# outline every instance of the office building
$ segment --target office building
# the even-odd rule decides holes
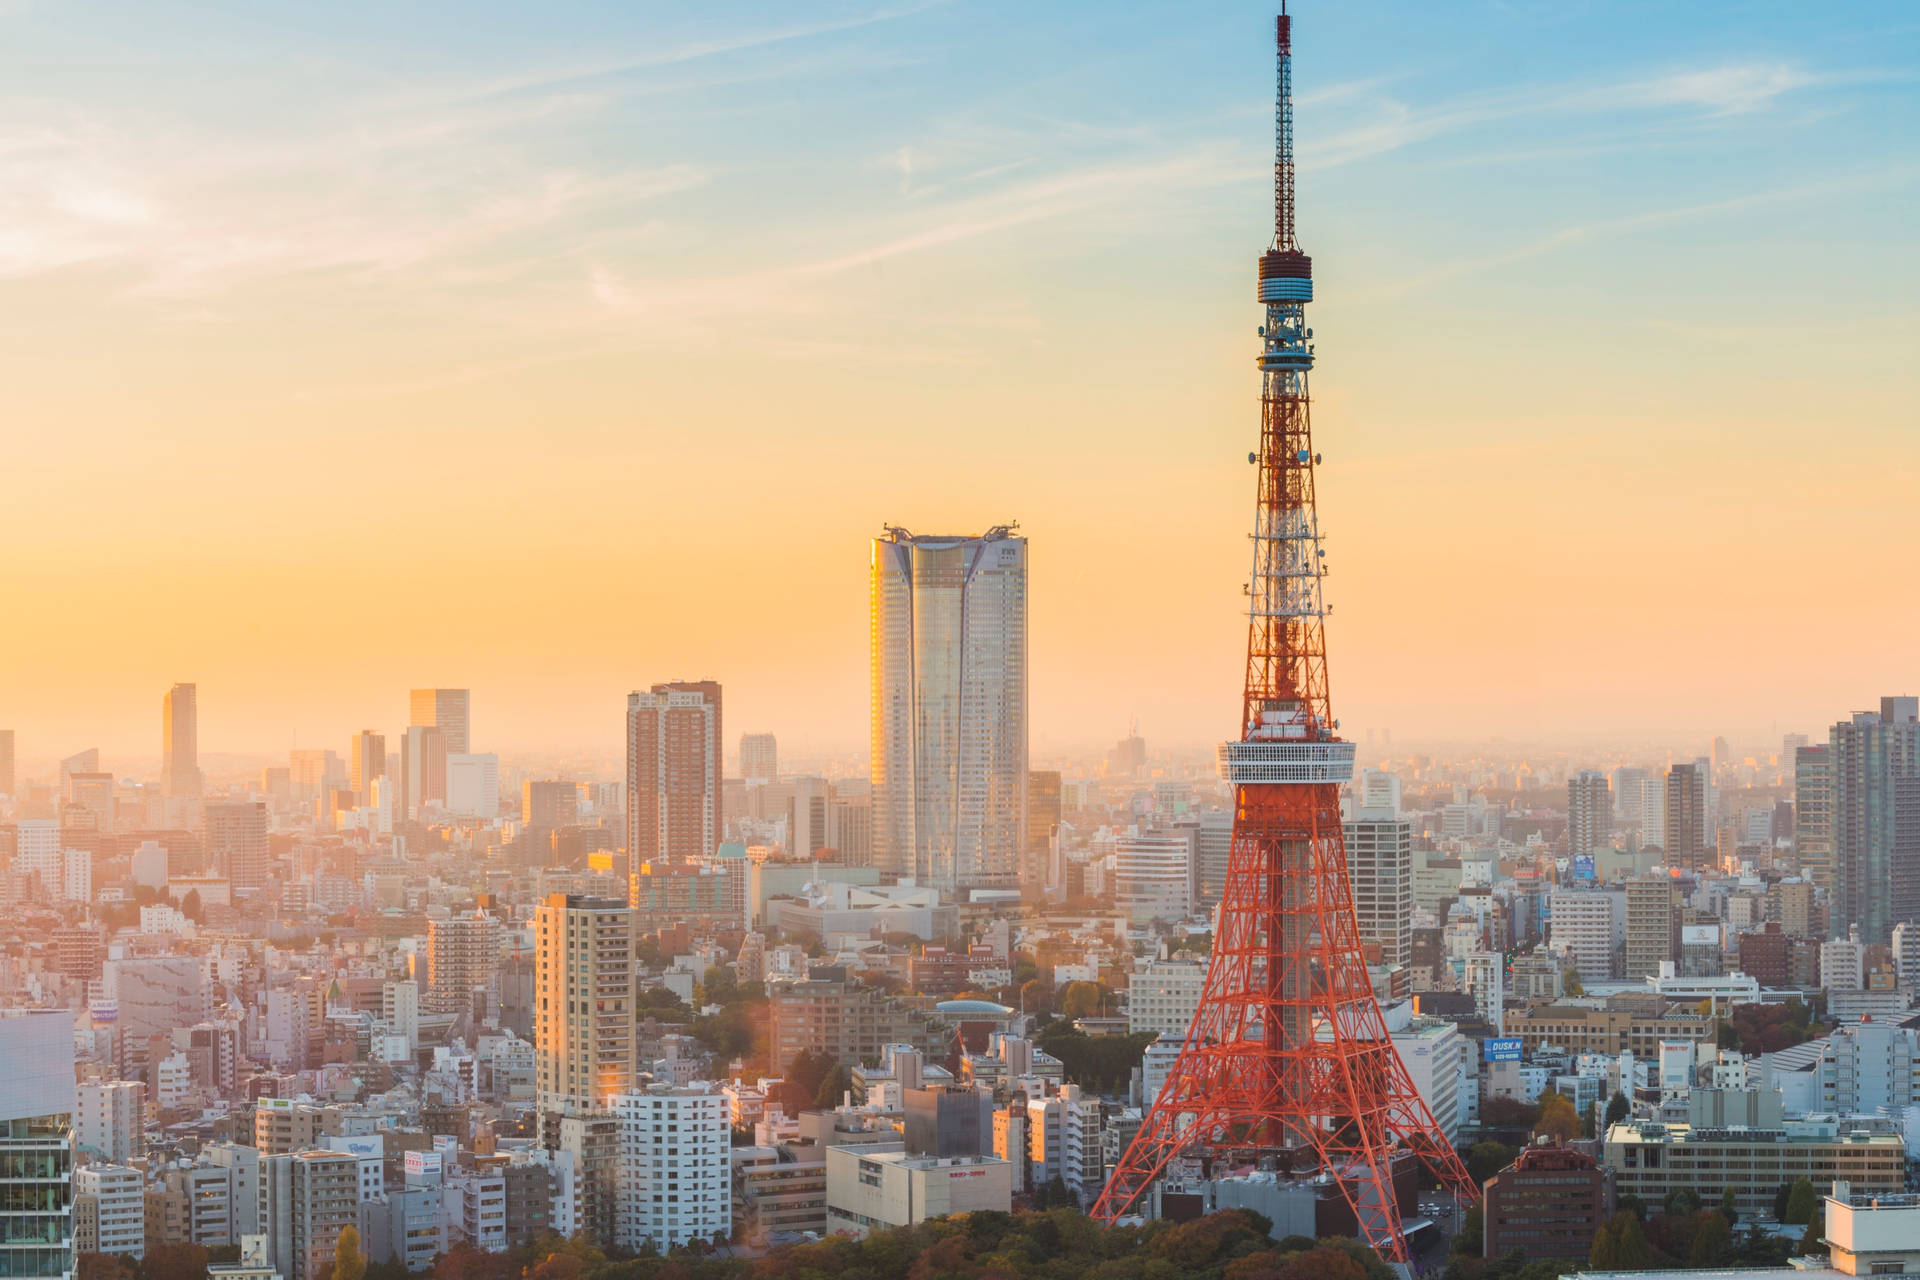
[[[1623,978],[1629,982],[1638,982],[1659,974],[1661,964],[1679,960],[1681,918],[1679,893],[1671,878],[1663,875],[1631,879],[1626,886]]]
[[[1662,1042],[1690,1041],[1697,1044],[1710,1042],[1715,1030],[1713,1018],[1692,1011],[1697,1005],[1671,1004],[1644,994],[1610,999],[1606,1008],[1544,1002],[1506,1013],[1506,1035],[1522,1040],[1523,1050],[1530,1055],[1544,1051],[1615,1056],[1626,1051],[1641,1059],[1657,1059]]]
[[[1023,863],[1022,878],[1024,883],[1043,887],[1048,881],[1049,857],[1055,835],[1062,819],[1062,774],[1058,771],[1033,770],[1028,774],[1026,856]]]
[[[579,787],[572,779],[526,779],[522,785],[521,818],[525,827],[534,832],[547,833],[577,824]]]
[[[869,1232],[916,1225],[929,1219],[974,1212],[1010,1212],[1012,1184],[1010,1163],[993,1157],[958,1157],[910,1156],[903,1150],[876,1150],[871,1147],[830,1147],[826,1150],[828,1231],[863,1239]]]
[[[787,812],[787,852],[794,858],[811,860],[830,845],[829,833],[830,787],[825,778],[806,776],[791,780],[792,795]]]
[[[450,755],[471,753],[470,718],[470,689],[412,689],[409,694],[409,726],[434,727],[440,731],[445,752]]]
[[[1411,964],[1412,868],[1411,823],[1398,819],[1390,809],[1362,807],[1345,826],[1345,842],[1351,887],[1362,944],[1379,946],[1382,966]]]
[[[450,815],[492,820],[500,814],[500,784],[498,755],[491,753],[480,754],[449,754],[447,758],[447,810]]]
[[[1196,898],[1195,855],[1197,827],[1183,827],[1161,832],[1131,831],[1116,842],[1113,855],[1113,904],[1135,922],[1160,921],[1171,925],[1192,915]]]
[[[779,781],[777,739],[773,733],[744,733],[740,740],[741,775],[749,786]]]
[[[436,726],[411,725],[406,729],[400,756],[400,804],[396,819],[413,820],[420,818],[429,807],[444,808],[446,800],[447,768],[448,753],[445,734]]]
[[[619,1186],[615,1241],[621,1248],[637,1252],[649,1243],[661,1252],[697,1241],[711,1243],[723,1242],[732,1229],[730,1130],[726,1100],[718,1089],[702,1085],[689,1087],[653,1086],[643,1091],[621,1093],[611,1104],[619,1135]]]
[[[90,1082],[76,1086],[73,1113],[73,1131],[76,1148],[94,1160],[123,1164],[145,1156],[144,1134],[147,1087],[140,1081],[117,1080],[102,1082]]]
[[[62,825],[71,828],[89,828],[104,832],[115,831],[115,801],[116,779],[111,772],[89,773],[76,772],[68,775],[68,784],[62,808]]]
[[[71,1174],[74,1166],[71,1124],[74,1102],[74,1021],[66,1010],[0,1010],[0,1059],[7,1067],[0,1075],[0,1202],[9,1210],[0,1215],[0,1273],[11,1280],[70,1277],[73,1271]]]
[[[887,1045],[904,1044],[920,1047],[945,1043],[949,1033],[927,1017],[880,991],[847,979],[822,977],[775,985],[770,992],[770,1040],[773,1072],[782,1072],[802,1050],[828,1054],[848,1066],[880,1058]]]
[[[498,1007],[502,926],[496,918],[478,910],[443,919],[428,919],[428,1009],[435,1013],[472,1013]]]
[[[1586,1259],[1591,1253],[1595,1236],[1616,1209],[1612,1171],[1593,1156],[1542,1140],[1523,1149],[1511,1165],[1486,1181],[1482,1192],[1483,1256],[1498,1259],[1517,1249],[1534,1258]]]
[[[373,802],[373,787],[375,780],[385,775],[386,751],[384,735],[370,730],[363,730],[355,735],[349,746],[349,782],[361,806],[370,807]]]
[[[1183,1038],[1192,1023],[1204,986],[1207,968],[1204,964],[1167,960],[1154,960],[1132,974],[1129,982],[1127,1012],[1130,1035],[1151,1032]]]
[[[164,793],[171,796],[198,797],[202,791],[202,780],[197,757],[197,689],[193,683],[175,684],[162,698],[162,785]]]
[[[746,928],[748,876],[744,857],[726,860],[714,859],[698,864],[642,863],[628,879],[632,929],[638,937],[682,924],[700,933]]]
[[[1744,1094],[1756,1111],[1770,1101],[1773,1117],[1768,1123],[1707,1125],[1630,1122],[1613,1125],[1605,1135],[1605,1163],[1613,1172],[1619,1196],[1633,1195],[1648,1205],[1664,1203],[1669,1193],[1689,1189],[1704,1202],[1717,1200],[1731,1188],[1737,1211],[1744,1222],[1771,1217],[1778,1189],[1804,1177],[1818,1186],[1840,1178],[1858,1192],[1894,1196],[1905,1190],[1905,1144],[1897,1132],[1874,1129],[1858,1132],[1830,1116],[1800,1120],[1779,1120],[1779,1101],[1773,1094]],[[1695,1088],[1689,1109],[1700,1106],[1701,1096],[1721,1091]]]
[[[146,1250],[146,1199],[142,1171],[119,1163],[94,1163],[75,1169],[73,1176],[75,1226],[74,1253],[100,1253],[140,1258]]]
[[[1664,849],[1668,866],[1691,870],[1701,869],[1707,864],[1710,823],[1708,815],[1705,777],[1696,764],[1676,764],[1669,769],[1666,779]]]
[[[866,867],[872,863],[872,819],[871,796],[864,784],[854,787],[844,784],[835,784],[830,795],[828,813],[828,845],[837,852],[841,865],[852,867]]]
[[[536,1099],[543,1117],[604,1111],[613,1097],[631,1087],[635,1070],[634,965],[631,913],[621,901],[554,894],[541,903],[535,914],[536,1062]]]
[[[1575,855],[1588,854],[1609,844],[1613,818],[1612,796],[1606,774],[1596,770],[1582,770],[1568,779],[1568,853]]]
[[[207,1017],[207,988],[200,960],[193,956],[141,956],[109,959],[103,965],[102,996],[115,1002],[114,1045],[116,1074],[121,1080],[144,1076],[155,1038],[170,1037],[176,1028],[196,1026]]]
[[[627,716],[627,872],[649,862],[691,863],[714,855],[722,836],[722,712],[720,687],[716,681],[657,683],[649,692],[629,694]]]
[[[209,803],[205,807],[205,846],[216,872],[224,872],[235,892],[244,894],[263,888],[268,882],[271,866],[267,808],[264,802]]]
[[[1470,1091],[1477,1089],[1477,1077],[1468,1059],[1476,1049],[1454,1022],[1438,1017],[1410,1016],[1410,1006],[1403,1002],[1386,1011],[1390,1037],[1416,1090],[1433,1115],[1436,1127],[1451,1141],[1457,1141],[1468,1111],[1475,1103]]]
[[[870,607],[871,663],[871,750],[874,862],[880,869],[944,888],[1015,885],[1028,839],[1027,542],[1003,525],[976,537],[918,536],[894,527],[872,543]]]
[[[1889,943],[1894,922],[1920,919],[1920,697],[1886,697],[1878,712],[1862,712],[1831,728],[1829,748],[1832,762],[1834,884],[1830,933],[1839,938],[1856,925],[1863,943]]]

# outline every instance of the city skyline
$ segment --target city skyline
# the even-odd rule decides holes
[[[83,485],[34,488],[0,518],[23,608],[0,648],[22,758],[148,749],[153,690],[198,681],[206,755],[339,743],[369,724],[398,739],[405,691],[428,678],[481,690],[490,742],[548,749],[619,743],[619,695],[659,671],[708,672],[731,689],[744,723],[840,749],[865,738],[864,543],[882,523],[977,528],[1016,510],[1033,542],[1033,741],[1098,744],[1136,713],[1154,741],[1200,744],[1230,736],[1234,709],[1216,693],[1238,664],[1246,377],[1256,344],[1240,271],[1260,203],[1258,5],[1080,17],[945,5],[820,10],[811,22],[743,6],[673,22],[595,12],[531,29],[512,15],[415,65],[429,29],[334,14],[299,57],[264,23],[191,51],[163,32],[110,78],[63,56],[98,20],[33,3],[6,11],[0,195],[21,234],[0,251],[0,282],[17,304],[6,363],[19,468],[53,474],[76,432],[109,458]],[[1316,13],[1324,59],[1300,87],[1306,171],[1321,192],[1306,229],[1339,276],[1317,323],[1340,350],[1316,409],[1327,458],[1336,692],[1348,727],[1451,740],[1805,731],[1902,683],[1915,606],[1876,587],[1910,514],[1896,477],[1912,473],[1911,230],[1913,67],[1893,54],[1906,17],[1884,6],[1696,12],[1358,5]],[[1822,312],[1782,362],[1755,264],[1789,257],[1817,272]],[[1851,613],[1809,663],[1802,629],[1761,625],[1763,602],[1785,582],[1816,581]],[[511,603],[532,580],[609,610],[589,629]],[[991,447],[941,459],[941,493],[919,492],[934,442],[989,422],[1017,428]],[[751,578],[767,536],[825,549],[802,576]],[[669,471],[725,478],[725,490],[667,485],[634,516],[629,487]],[[745,572],[780,641],[727,616]],[[1454,558],[1474,589],[1427,551],[1435,531],[1471,527]],[[113,380],[69,376],[104,341],[117,351]],[[756,214],[771,190],[792,212],[769,229]],[[319,595],[342,563],[355,565],[353,590]]]

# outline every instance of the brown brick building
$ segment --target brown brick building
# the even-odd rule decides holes
[[[1533,1259],[1587,1259],[1596,1233],[1615,1210],[1613,1173],[1592,1156],[1559,1145],[1535,1145],[1522,1150],[1512,1165],[1483,1184],[1483,1238],[1485,1257],[1498,1258],[1517,1248]]]

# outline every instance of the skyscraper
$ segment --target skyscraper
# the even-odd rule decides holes
[[[1666,842],[1663,846],[1668,866],[1690,869],[1701,868],[1707,859],[1708,829],[1706,812],[1705,777],[1697,764],[1684,763],[1671,766],[1667,775],[1665,831]],[[1640,975],[1629,974],[1630,980]]]
[[[1606,844],[1611,832],[1612,816],[1612,800],[1606,773],[1594,770],[1582,770],[1568,779],[1569,813],[1568,834],[1569,838],[1568,849],[1571,855],[1585,855]]]
[[[535,914],[536,1099],[546,1133],[554,1130],[548,1118],[605,1110],[614,1096],[632,1087],[634,1071],[634,987],[632,913],[623,901],[556,894],[542,901]]]
[[[771,733],[742,734],[740,742],[741,776],[749,783],[777,781],[779,777],[777,742],[776,736]]]
[[[1027,541],[1002,525],[975,537],[917,536],[893,526],[871,544],[871,754],[875,866],[943,888],[1015,884],[1028,836]]]
[[[205,843],[216,870],[227,873],[234,891],[254,890],[266,886],[270,864],[270,851],[266,805],[261,802],[209,803],[205,809]]]
[[[721,839],[722,752],[721,691],[717,681],[656,683],[649,692],[629,694],[627,718],[627,826],[628,874],[647,861],[690,862],[712,856]]]
[[[1920,697],[1882,697],[1879,712],[1861,712],[1830,729],[1833,787],[1834,886],[1830,930],[1835,937],[1845,937],[1850,926],[1858,926],[1860,942],[1886,944],[1896,923],[1920,919]]]
[[[197,687],[191,683],[176,683],[162,698],[162,783],[165,794],[177,796],[199,796],[202,790],[201,774],[197,762]]]
[[[1833,842],[1834,790],[1831,746],[1798,745],[1793,753],[1795,804],[1793,835],[1795,859],[1800,873],[1830,895],[1834,892],[1834,847]]]
[[[447,755],[446,737],[438,726],[410,725],[406,731],[400,758],[401,772],[400,784],[401,812],[395,818],[415,819],[429,804],[444,806],[446,799]]]
[[[384,735],[370,730],[362,730],[354,736],[349,748],[350,784],[359,797],[359,802],[363,807],[373,805],[373,780],[384,776],[386,756]]]
[[[15,792],[15,731],[11,729],[0,729],[0,796],[12,796]]]
[[[410,725],[437,728],[443,734],[446,754],[468,754],[470,750],[470,689],[413,689],[410,693]]]
[[[1661,962],[1679,960],[1680,918],[1678,895],[1671,878],[1660,875],[1632,879],[1626,885],[1625,954],[1624,980],[1635,983],[1659,974]]]
[[[0,1202],[8,1210],[0,1219],[0,1265],[6,1276],[55,1280],[73,1274],[72,1225],[73,1114],[75,1105],[73,1022],[66,1010],[0,1010],[0,1095]]]

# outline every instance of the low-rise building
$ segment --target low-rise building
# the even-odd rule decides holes
[[[994,1157],[915,1157],[897,1148],[882,1151],[871,1148],[831,1148],[826,1151],[828,1228],[832,1233],[863,1237],[872,1231],[913,1225],[950,1214],[983,1211],[1009,1212],[1011,1208],[1011,1165]]]
[[[1612,1171],[1592,1156],[1560,1145],[1535,1145],[1524,1148],[1511,1165],[1485,1182],[1482,1206],[1484,1257],[1498,1258],[1517,1248],[1533,1258],[1586,1258],[1591,1252],[1595,1234],[1613,1213],[1615,1201]]]

